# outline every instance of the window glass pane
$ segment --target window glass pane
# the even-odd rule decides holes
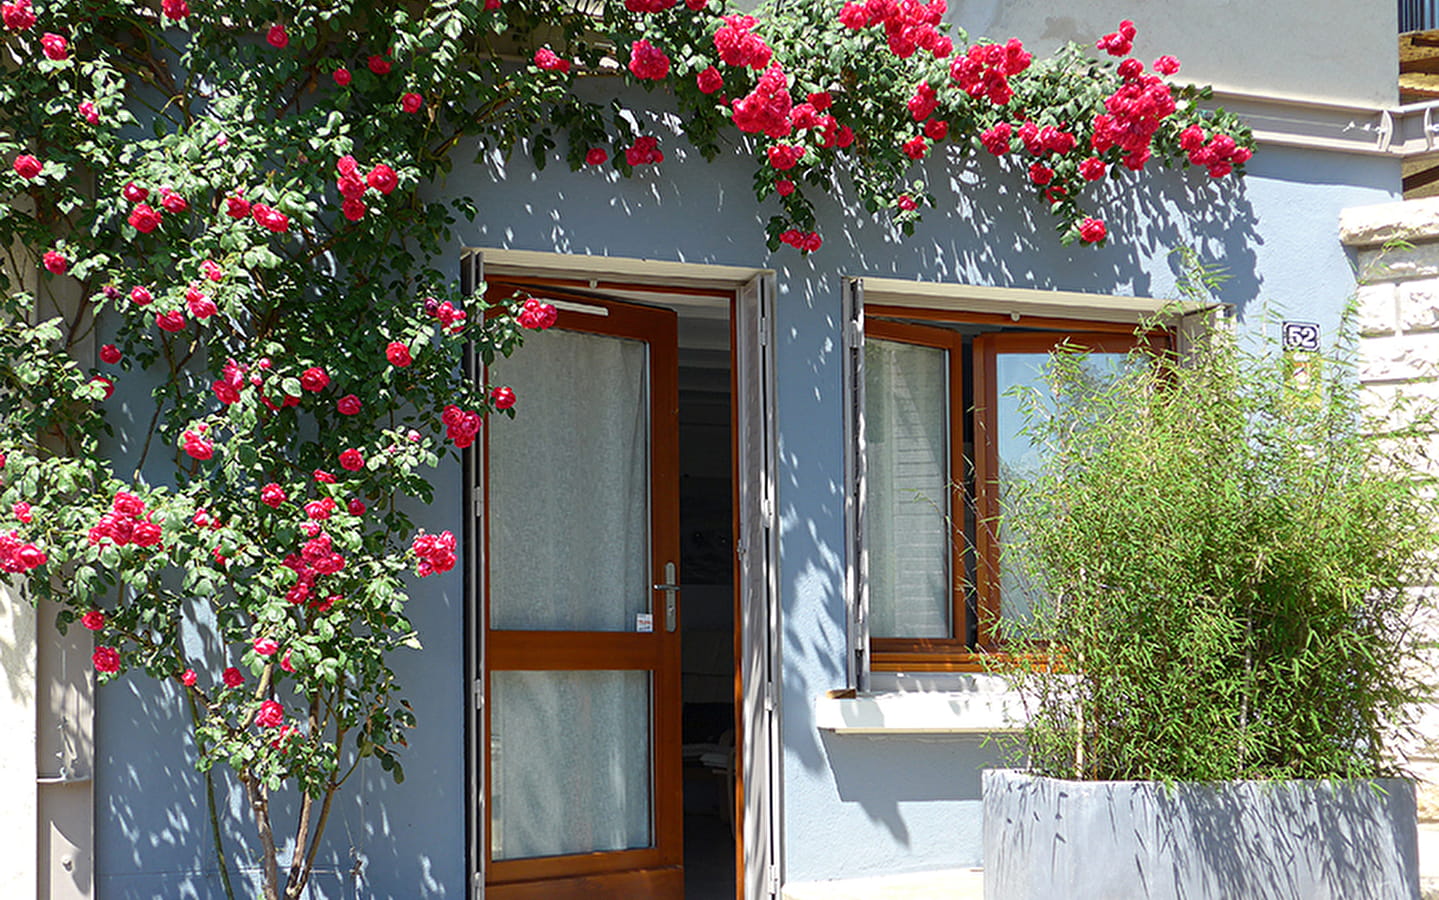
[[[1024,424],[1020,398],[1013,393],[1016,386],[1033,387],[1040,384],[1051,355],[1047,353],[1000,353],[996,359],[996,386],[999,393],[996,412],[997,446],[1000,510],[1008,508],[1010,486],[1035,474],[1043,461],[1042,450],[1020,431]],[[1028,617],[1038,598],[1036,590],[1022,572],[1002,558],[1000,569],[1001,619],[1022,620]],[[1095,353],[1084,355],[1081,365],[1095,383],[1100,384],[1111,379],[1122,372],[1129,357],[1124,353]],[[1000,545],[1005,545],[1016,538],[1001,516],[999,534]]]
[[[490,383],[511,385],[520,399],[516,419],[494,416],[489,420],[489,489],[491,629],[632,631],[637,613],[649,611],[648,471],[649,467],[647,347],[640,341],[552,329],[528,334],[520,350],[490,366]]]
[[[952,585],[950,573],[948,355],[945,350],[868,337],[865,342],[865,420],[867,505],[865,528],[868,550],[871,636],[877,637],[951,637]]]
[[[640,848],[652,846],[650,673],[642,670],[618,671],[496,671],[491,674],[491,851],[494,860]]]

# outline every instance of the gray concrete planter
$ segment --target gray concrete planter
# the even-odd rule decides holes
[[[985,900],[1135,900],[1139,898],[1199,900],[1415,900],[1419,897],[1415,793],[1411,782],[1397,779],[1357,782],[1235,782],[1212,785],[1180,784],[1169,788],[1157,782],[1077,782],[1046,778],[1010,770],[988,770],[983,773]]]

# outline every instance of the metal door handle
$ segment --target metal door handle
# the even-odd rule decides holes
[[[674,562],[666,562],[665,567],[665,582],[654,584],[652,589],[666,592],[665,605],[665,631],[674,632],[677,626],[677,594],[681,587],[676,581],[676,567]]]

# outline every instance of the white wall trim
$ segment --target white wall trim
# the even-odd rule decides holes
[[[818,729],[839,734],[886,734],[979,735],[1016,732],[1023,729],[1025,717],[1021,700],[1018,694],[1006,689],[983,688],[963,691],[903,691],[863,694],[852,697],[818,696],[814,703],[815,724]]]
[[[1021,288],[994,287],[950,282],[917,281],[863,276],[864,302],[867,306],[903,306],[919,308],[1006,315],[1018,322],[1025,316],[1077,319],[1110,322],[1140,322],[1160,317],[1198,311],[1199,305],[1157,298]]]
[[[607,280],[658,286],[735,289],[758,277],[775,274],[770,269],[637,258],[476,247],[466,249],[483,253],[485,274],[518,277],[543,277],[587,280],[596,285]]]

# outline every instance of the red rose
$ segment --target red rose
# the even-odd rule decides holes
[[[284,723],[284,710],[282,705],[276,701],[266,699],[261,705],[255,716],[255,724],[261,728],[278,728]]]
[[[231,196],[226,199],[226,212],[228,216],[234,219],[244,219],[250,217],[251,213],[251,205],[249,201],[237,194]]]
[[[373,55],[368,58],[367,64],[369,69],[376,75],[385,75],[390,73],[392,66],[391,60],[377,55]]]
[[[45,564],[47,560],[47,555],[33,544],[24,544],[15,551],[14,560],[21,570],[33,569]]]
[[[496,409],[503,410],[512,408],[515,404],[517,399],[513,390],[507,386],[495,387],[491,392],[491,399]]]
[[[424,101],[422,95],[412,92],[407,92],[402,95],[401,100],[401,108],[406,113],[412,114],[418,112],[423,105]]]
[[[97,631],[103,628],[106,618],[102,611],[96,609],[86,612],[81,618],[81,624],[87,629],[93,631]]]
[[[352,498],[347,505],[347,510],[350,515],[356,517],[363,516],[367,510],[366,504],[358,498]]]
[[[103,387],[103,399],[109,400],[113,395],[114,391],[114,382],[110,379],[104,376],[96,375],[91,379],[92,383],[100,383]]]
[[[340,464],[345,470],[353,472],[360,470],[364,465],[364,460],[362,455],[359,450],[352,448],[342,451],[339,457]]]
[[[185,686],[192,687],[196,684],[198,679],[196,674],[193,669],[188,668],[181,674],[180,679]]]
[[[156,321],[158,327],[165,331],[173,333],[181,331],[186,327],[187,321],[183,313],[178,310],[173,310],[168,312],[157,314]]]
[[[33,518],[31,505],[27,502],[22,501],[15,503],[12,507],[12,513],[16,519],[22,523],[28,524],[31,523]]]
[[[897,206],[903,211],[913,211],[918,208],[916,202],[909,194],[901,194],[897,199]]]
[[[635,166],[649,164],[657,164],[664,161],[664,153],[658,149],[658,139],[653,136],[643,136],[637,138],[632,146],[626,149],[625,158],[628,165]]]
[[[390,194],[397,185],[397,176],[393,169],[384,163],[376,165],[366,176],[366,180],[369,186],[386,195]]]
[[[163,535],[162,527],[154,522],[146,521],[135,525],[132,535],[134,543],[142,547],[149,547],[159,543]]]
[[[780,179],[775,181],[774,186],[776,192],[781,196],[789,196],[795,191],[795,185],[793,181],[786,179]]]
[[[905,155],[913,160],[917,160],[923,157],[928,151],[928,144],[923,135],[917,135],[906,141],[901,148]]]
[[[1107,230],[1103,221],[1092,218],[1085,218],[1079,228],[1080,239],[1084,243],[1096,243],[1106,238]]]
[[[571,70],[571,62],[557,55],[548,46],[537,50],[534,56],[534,63],[540,70],[555,71],[565,75]]]
[[[723,77],[716,67],[712,65],[697,75],[697,84],[700,91],[706,94],[711,94],[720,90],[723,86]]]
[[[133,303],[138,306],[144,306],[150,304],[153,300],[153,296],[149,290],[142,286],[136,286],[131,289],[130,296]]]
[[[367,211],[367,207],[363,200],[356,198],[347,198],[342,201],[341,210],[346,219],[350,221],[358,221],[364,217]]]
[[[412,362],[412,357],[409,348],[404,344],[400,342],[391,342],[387,345],[386,352],[386,358],[393,365],[397,367],[408,367]]]
[[[272,232],[281,233],[289,230],[289,217],[273,208],[263,204],[257,203],[251,206],[251,216],[256,222]]]
[[[348,394],[338,400],[336,405],[338,410],[342,415],[351,416],[359,414],[361,410],[361,402],[357,396],[353,394]]]
[[[637,79],[661,80],[669,75],[671,63],[664,51],[654,46],[644,39],[632,42],[629,69]]]
[[[229,405],[239,401],[240,395],[238,388],[224,379],[220,379],[212,382],[212,390],[218,400],[224,404]]]
[[[1163,75],[1171,75],[1176,74],[1179,70],[1181,65],[1179,60],[1173,56],[1169,55],[1162,55],[1155,60],[1153,64],[1153,69]]]
[[[260,494],[261,502],[273,508],[277,508],[284,503],[287,498],[285,491],[277,483],[269,483],[262,487]]]
[[[48,58],[55,61],[66,60],[68,52],[68,41],[62,36],[51,33],[45,33],[42,37],[41,42],[44,54]]]
[[[272,46],[278,49],[285,48],[289,42],[289,37],[283,25],[277,24],[270,27],[267,33],[267,42]]]
[[[1093,181],[1098,180],[1104,177],[1107,171],[1107,166],[1104,161],[1096,157],[1090,157],[1080,164],[1079,171],[1083,178],[1088,181]]]
[[[99,114],[93,102],[88,100],[80,102],[77,106],[77,114],[90,125],[97,125],[99,122]]]
[[[335,483],[336,479],[333,475],[323,470],[315,469],[312,474],[314,480],[319,483]]]
[[[201,265],[202,274],[208,279],[212,281],[218,282],[223,279],[223,270],[217,263],[212,260],[205,260]]]
[[[54,251],[47,251],[43,256],[43,263],[46,270],[55,275],[62,275],[67,271],[69,264],[69,260],[61,253]]]
[[[127,202],[136,203],[144,201],[149,195],[149,190],[133,182],[128,182],[122,190],[122,195]]]
[[[292,673],[295,671],[291,658],[291,651],[287,650],[283,656],[280,663],[280,668],[284,671]]]
[[[224,670],[222,677],[223,683],[228,687],[233,688],[238,687],[244,683],[244,676],[237,667],[229,667]]]
[[[1054,170],[1038,162],[1034,162],[1028,169],[1030,179],[1034,184],[1042,186],[1048,184],[1053,178],[1054,174]]]
[[[140,203],[133,209],[127,219],[128,223],[138,231],[142,233],[151,233],[161,224],[162,214],[146,204]]]
[[[267,637],[261,637],[255,639],[252,644],[254,651],[261,656],[270,656],[277,652],[279,648],[277,642],[271,638]]]
[[[604,148],[594,147],[587,151],[585,159],[586,163],[590,165],[602,165],[608,160],[609,156],[608,152]]]
[[[38,159],[32,155],[23,154],[16,157],[13,163],[13,169],[21,178],[27,180],[35,178],[41,171],[42,165]]]
[[[302,372],[299,381],[304,390],[315,392],[322,390],[330,383],[330,378],[325,370],[320,367],[311,367]]]
[[[1118,67],[1118,74],[1126,81],[1131,81],[1140,76],[1143,72],[1143,64],[1138,60],[1131,57],[1124,60]]]
[[[183,449],[186,454],[199,461],[205,461],[211,459],[214,453],[214,447],[213,442],[202,434],[187,430],[183,435]]]
[[[107,364],[116,364],[120,362],[122,358],[122,353],[114,344],[104,344],[99,351],[99,357],[101,361]]]
[[[31,7],[30,0],[18,0],[13,4],[0,4],[0,16],[8,29],[19,32],[27,30],[35,24],[36,18]]]
[[[930,120],[924,126],[924,132],[927,137],[934,141],[940,141],[947,137],[949,127],[949,123],[944,120]]]
[[[117,650],[102,646],[96,648],[92,655],[92,661],[96,671],[102,673],[114,673],[119,671],[120,665],[120,656]]]
[[[553,305],[542,302],[534,298],[529,298],[524,303],[522,308],[516,317],[518,323],[523,327],[528,329],[543,330],[552,326],[557,318],[557,311]]]
[[[778,171],[786,171],[795,167],[803,156],[805,152],[803,146],[784,144],[777,144],[767,149],[767,158],[771,166]]]
[[[190,312],[196,319],[201,320],[211,317],[217,313],[218,309],[215,303],[196,287],[192,286],[187,289],[185,297],[187,306]]]
[[[190,11],[186,0],[162,0],[161,5],[162,11],[166,17],[175,20],[179,20],[183,19],[189,15]]]
[[[341,87],[346,87],[352,82],[352,76],[349,70],[343,66],[334,70],[332,77],[335,83]]]
[[[177,214],[188,210],[188,201],[180,195],[166,188],[161,189],[161,204],[166,211]]]

